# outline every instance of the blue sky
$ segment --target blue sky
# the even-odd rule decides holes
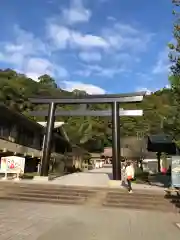
[[[172,26],[173,22],[172,11],[172,5],[170,0],[155,0],[157,1],[133,0],[1,0],[0,17],[1,28],[0,43],[0,68],[12,68],[27,75],[37,81],[38,76],[45,74],[49,74],[55,78],[59,86],[68,90],[78,89],[85,90],[91,94],[131,92],[134,91],[145,90],[154,91],[168,85],[168,69],[169,65],[167,43],[172,40]]]

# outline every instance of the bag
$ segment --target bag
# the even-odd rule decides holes
[[[132,176],[127,176],[128,181],[129,180],[132,180],[133,179]]]

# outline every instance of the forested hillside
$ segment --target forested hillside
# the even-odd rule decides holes
[[[151,133],[155,134],[163,131],[172,134],[178,138],[179,134],[176,130],[176,126],[174,125],[173,110],[174,108],[172,98],[172,94],[170,89],[164,89],[147,96],[146,96],[143,102],[138,104],[131,104],[120,106],[126,109],[144,109],[144,117],[121,117],[121,136],[130,136],[145,135]],[[9,68],[5,70],[0,70],[0,100],[10,107],[27,115],[30,110],[37,109],[42,109],[46,106],[34,106],[28,102],[28,98],[34,95],[43,96],[70,96],[80,94],[85,94],[87,93],[77,90],[70,92],[65,91],[58,87],[54,79],[47,75],[41,76],[38,83],[26,77],[25,75],[19,74]],[[93,117],[65,117],[60,119],[68,122],[66,129],[71,140],[77,144],[84,144],[90,141],[92,144],[95,140],[95,145],[98,146],[97,141],[104,146],[111,145],[111,120],[107,118]],[[92,109],[106,109],[108,105],[93,105]],[[65,105],[60,108],[71,109],[74,107]]]

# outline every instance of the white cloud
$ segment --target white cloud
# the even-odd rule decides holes
[[[36,35],[32,34],[34,33],[28,32],[22,29],[17,25],[14,26],[15,43],[13,44],[12,45],[10,49],[9,47],[9,51],[15,50],[20,52],[24,54],[24,55],[29,54],[35,54],[33,55],[42,54],[49,54],[49,50],[47,45],[40,39],[34,36]]]
[[[63,78],[70,76],[69,75],[68,71],[66,70],[67,69],[61,66],[57,65],[54,64],[55,68],[55,71],[58,77]]]
[[[56,64],[54,64],[48,60],[47,59],[39,58],[30,58],[27,62],[27,63],[24,69],[25,74],[29,77],[35,80],[38,80],[38,77],[45,74],[55,77],[56,76],[63,78],[67,77],[68,75],[68,73],[66,69],[60,66],[56,66]]]
[[[131,54],[126,52],[127,53],[121,52],[120,52],[114,55],[114,59],[118,62],[123,64],[123,62],[126,66],[128,64],[129,66],[132,62],[132,64],[137,63],[138,63],[142,60],[137,56],[133,56],[133,58]]]
[[[145,51],[147,48],[148,44],[152,38],[153,34],[142,30],[138,30],[140,29],[132,26],[133,25],[115,22],[113,26],[112,27],[103,29],[102,34],[105,40],[109,42],[110,46],[116,50],[120,51],[137,52]]]
[[[101,54],[98,52],[80,52],[79,54],[79,58],[84,61],[87,62],[96,61],[100,61],[101,59]]]
[[[150,95],[154,92],[153,91],[145,87],[140,87],[136,89],[136,92],[144,92],[147,94],[145,95]]]
[[[58,49],[66,48],[67,46],[78,48],[84,49],[93,48],[103,48],[101,49],[108,48],[108,46],[109,46],[106,40],[99,36],[88,34],[83,34],[77,31],[72,30],[66,27],[57,25],[58,24],[50,23],[49,22],[47,29],[48,36],[53,42],[57,48]]]
[[[15,65],[22,66],[24,61],[24,55],[21,55],[23,54],[17,52],[9,53],[3,50],[0,54],[0,62],[3,62],[9,64]]]
[[[107,19],[107,20],[112,21],[116,21],[116,18],[112,16],[108,16]]]
[[[96,34],[84,31],[80,31],[77,27],[73,29],[72,24],[78,22],[75,19],[74,23],[71,18],[71,9],[86,9],[83,5],[83,1],[78,1],[73,3],[70,7],[63,10],[63,15],[65,19],[64,13],[67,12],[66,17],[71,20],[62,21],[62,15],[59,19],[56,15],[52,21],[52,19],[48,21],[47,28],[47,35],[50,41],[54,48],[54,51],[58,51],[64,49],[69,49],[72,51],[79,50],[78,55],[80,60],[88,62],[104,60],[108,59],[109,64],[108,68],[102,67],[99,71],[95,71],[95,75],[98,76],[112,77],[126,70],[130,71],[134,66],[134,65],[140,62],[139,54],[144,51],[146,51],[149,43],[152,39],[153,34],[145,31],[138,27],[134,27],[133,25],[120,22],[117,22],[117,20],[111,16],[108,19],[113,21],[110,27],[107,27],[99,30]],[[76,73],[80,75],[86,76],[90,76],[93,70],[81,69],[77,69]],[[85,19],[81,21],[89,21],[89,18]],[[67,27],[67,23],[72,23]],[[100,53],[95,53],[100,50]],[[90,54],[91,50],[93,52]]]
[[[151,74],[142,72],[138,72],[137,71],[136,76],[138,76],[138,79],[142,82],[144,83],[145,81],[146,83],[149,82],[153,81],[153,78]]]
[[[26,31],[22,29],[17,25],[15,25],[13,29],[14,37],[15,38],[11,41],[2,43],[1,46],[1,52],[0,61],[3,62],[11,64],[16,68],[18,69],[22,69],[23,68],[27,58],[34,56],[43,55],[49,55],[49,51],[48,48],[45,43],[38,38],[36,38],[33,34]]]
[[[85,8],[82,0],[71,0],[70,8],[66,8],[62,10],[62,15],[63,19],[66,24],[70,24],[70,25],[83,22],[87,22],[89,21],[91,16],[91,12],[90,10]]]
[[[47,32],[48,30],[48,36],[53,42],[56,48],[57,47],[59,49],[65,49],[67,47],[68,43],[71,38],[71,34],[68,28],[67,28],[63,26],[59,26],[55,24],[49,24],[48,27]]]
[[[138,92],[144,92],[147,94],[145,95],[150,95],[155,92],[161,90],[165,89],[163,88],[169,89],[170,87],[170,85],[166,85],[162,88],[157,88],[157,87],[152,89],[145,87],[140,87],[135,90]]]
[[[169,50],[170,49],[166,48],[164,50],[160,52],[158,56],[157,61],[154,66],[152,72],[154,74],[167,74],[170,69],[170,62],[168,56]]]
[[[15,26],[14,31],[14,38],[12,42],[7,42],[2,45],[0,56],[0,61],[9,64],[19,71],[25,74],[29,77],[35,80],[38,80],[38,77],[44,74],[48,74],[54,77],[56,76],[63,78],[68,76],[67,70],[61,66],[58,66],[49,59],[49,50],[44,42],[38,38],[36,38],[33,34],[23,30],[17,26]]]
[[[104,94],[106,91],[103,89],[97,86],[90,84],[86,84],[81,82],[67,81],[63,81],[62,83],[64,87],[63,88],[68,91],[72,91],[76,89],[79,90],[85,91],[89,94]]]
[[[10,53],[13,52],[19,52],[24,50],[24,46],[22,45],[15,45],[11,43],[6,45],[5,46],[5,50]]]
[[[107,48],[109,46],[105,39],[102,38],[102,37],[94,35],[88,34],[84,34],[84,35],[78,32],[73,31],[71,37],[72,35],[72,40],[71,38],[72,44],[74,44],[82,48]]]
[[[89,77],[92,73],[91,70],[87,69],[83,69],[85,70],[78,70],[74,72],[75,74],[81,76],[85,77]]]
[[[103,77],[112,78],[116,75],[125,71],[124,69],[118,68],[101,68],[99,72],[98,71],[97,75]]]
[[[50,61],[46,60],[48,59],[36,58],[30,58],[27,62],[27,63],[24,69],[26,75],[34,80],[36,80],[37,81],[39,76],[44,75],[42,74],[47,74],[53,76],[54,71],[53,66]]]
[[[41,75],[48,74],[54,77],[59,77],[67,80],[68,74],[67,70],[58,64],[53,62],[51,53],[53,54],[57,54],[58,50],[67,49],[74,53],[75,51],[80,59],[86,62],[90,62],[104,60],[106,56],[108,60],[108,66],[92,65],[88,65],[76,70],[76,74],[86,77],[93,75],[102,77],[111,78],[123,72],[129,71],[122,62],[139,61],[138,56],[132,56],[132,52],[137,52],[145,49],[151,38],[151,34],[142,31],[127,24],[117,23],[116,19],[112,19],[112,27],[101,30],[97,33],[83,32],[73,28],[74,23],[88,22],[92,14],[90,10],[84,7],[82,0],[71,1],[70,7],[62,9],[61,16],[59,17],[48,20],[46,27],[48,38],[41,39],[15,25],[15,35],[14,40],[4,44],[3,50],[0,54],[0,61],[12,64],[14,68],[19,70],[36,80]],[[66,87],[70,88],[75,87],[84,88],[88,87],[89,91],[105,91],[97,86],[76,82],[75,83],[66,81]],[[116,64],[110,60],[117,60]],[[110,55],[104,55],[108,53]]]
[[[116,75],[123,72],[124,72],[128,71],[122,67],[123,68],[114,67],[110,68],[106,67],[102,67],[98,65],[85,65],[84,68],[85,68],[84,70],[76,71],[75,74],[86,77],[88,77],[92,75],[103,77],[109,78],[113,78]]]
[[[34,70],[38,72],[43,72],[47,70],[48,68],[48,72],[49,70],[50,72],[53,67],[53,64],[49,61],[47,59],[37,58],[30,58],[28,62],[27,63],[27,68],[29,71],[33,71]]]

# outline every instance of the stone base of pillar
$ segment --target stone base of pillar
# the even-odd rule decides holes
[[[48,177],[40,176],[35,176],[33,179],[33,180],[38,181],[45,182],[49,181],[49,177],[47,176]]]
[[[110,180],[108,184],[109,187],[115,187],[118,188],[116,187],[121,187],[121,180]]]

